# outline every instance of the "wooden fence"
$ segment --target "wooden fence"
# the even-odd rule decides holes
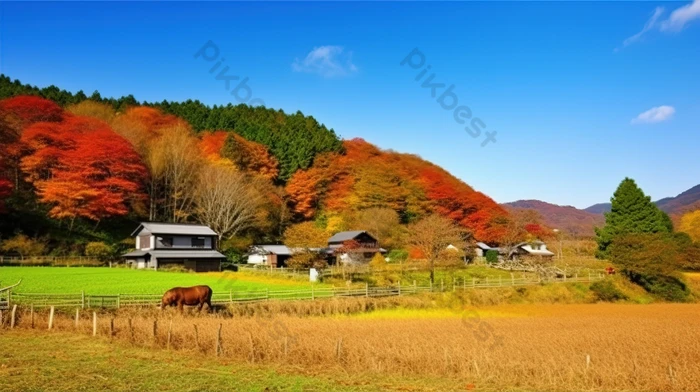
[[[433,285],[428,283],[419,285],[414,281],[410,284],[403,284],[399,282],[396,286],[380,287],[373,287],[369,286],[341,288],[335,287],[317,287],[311,286],[307,289],[279,290],[258,290],[215,292],[212,297],[212,305],[228,305],[266,301],[305,300],[314,300],[328,298],[351,297],[383,297],[407,295],[429,292],[444,292],[473,289],[536,285],[546,283],[589,282],[604,279],[606,275],[598,273],[581,276],[567,277],[545,280],[522,278],[515,278],[455,279],[446,282],[442,280]],[[86,294],[83,292],[74,294],[14,293],[12,299],[20,305],[33,305],[34,307],[97,308],[148,307],[160,304],[162,294],[128,294],[102,295]]]
[[[0,266],[101,266],[105,265],[105,262],[92,257],[78,256],[29,256],[25,257],[7,256],[0,255]]]

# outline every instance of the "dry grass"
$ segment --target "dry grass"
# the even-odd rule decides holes
[[[251,364],[275,364],[296,367],[309,372],[341,372],[403,376],[413,375],[448,378],[462,384],[473,383],[481,389],[574,391],[591,390],[694,391],[700,390],[700,304],[677,305],[671,304],[639,305],[595,304],[591,305],[512,305],[493,308],[463,310],[443,317],[421,318],[381,317],[377,318],[265,316],[225,318],[220,314],[195,317],[168,312],[159,315],[156,337],[152,332],[155,313],[142,315],[123,313],[115,317],[113,338],[140,346],[161,349],[168,347],[167,336],[172,319],[170,349],[215,355],[217,329],[222,324],[222,356]],[[55,329],[74,331],[73,321],[68,315],[57,316]],[[110,336],[110,315],[106,314],[99,318],[99,335]],[[86,314],[76,332],[91,335],[91,322]],[[35,327],[46,328],[45,312]],[[29,327],[28,314],[19,325],[25,328]],[[194,324],[199,331],[196,339]]]

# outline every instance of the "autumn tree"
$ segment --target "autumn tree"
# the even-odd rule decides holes
[[[97,102],[90,100],[85,100],[79,103],[67,106],[66,111],[79,116],[96,118],[110,124],[116,115],[114,108],[108,104]]]
[[[700,210],[696,210],[685,213],[682,217],[680,221],[679,230],[688,234],[693,241],[700,242]]]
[[[291,248],[318,248],[326,246],[329,236],[327,232],[316,226],[314,222],[307,221],[305,222],[290,226],[285,230],[283,240],[284,244]]]
[[[5,240],[0,244],[0,248],[5,252],[16,252],[22,258],[30,256],[40,256],[45,254],[46,248],[46,243],[44,240],[31,238],[23,234],[18,234]]]
[[[183,222],[188,218],[192,210],[195,192],[199,178],[199,173],[202,163],[202,159],[198,149],[197,140],[187,126],[179,123],[171,127],[161,129],[162,135],[153,145],[151,153],[154,161],[159,162],[160,168],[158,172],[162,175],[163,187],[165,191],[165,216],[167,220],[174,222]]]
[[[235,133],[228,133],[223,148],[219,150],[220,155],[232,161],[235,166],[242,170],[253,172],[269,180],[274,180],[277,176],[279,172],[277,159],[272,155],[264,145],[250,141]]]
[[[389,248],[400,246],[403,235],[403,229],[400,224],[398,212],[390,208],[369,208],[358,212],[355,217],[351,222],[352,227],[359,228],[367,231],[378,240],[382,247]]]
[[[257,190],[253,178],[230,167],[220,166],[207,166],[200,172],[194,200],[196,206],[195,214],[198,221],[209,226],[218,233],[220,239],[233,236],[259,223],[258,212],[263,202],[263,198]]]
[[[449,245],[453,245],[459,249],[466,249],[465,231],[449,219],[435,214],[426,217],[408,226],[408,245],[420,252],[426,258],[430,272],[430,281],[434,284],[434,274],[435,264]]]
[[[113,132],[106,123],[95,119],[76,116],[69,116],[59,123],[37,123],[27,128],[23,133],[21,141],[29,152],[20,162],[29,182],[34,183],[41,202],[51,205],[49,215],[57,219],[68,219],[72,222],[79,217],[86,218],[97,222],[108,217],[126,215],[138,202],[143,200],[143,181],[148,175],[138,155],[128,141]]]

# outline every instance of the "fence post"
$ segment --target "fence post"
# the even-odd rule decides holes
[[[414,293],[417,292],[417,285],[416,280],[413,280]]]
[[[116,303],[117,309],[121,308],[120,307],[120,294],[117,294]]]
[[[52,306],[50,307],[50,311],[49,320],[48,329],[51,330],[53,326],[54,316],[54,306]]]
[[[312,283],[311,288],[311,299],[314,300],[315,300],[314,287]]]
[[[365,291],[366,297],[369,297],[369,291],[368,282],[366,282],[366,289]]]
[[[11,316],[10,329],[13,329],[15,325],[16,321],[16,314],[17,306],[15,303],[12,308]]]
[[[34,319],[35,315],[34,314],[34,304],[31,304],[30,308],[31,328],[33,329],[35,325]]]
[[[270,298],[269,295],[269,288],[266,288],[266,299],[268,302]],[[312,289],[313,291],[313,287],[312,285]]]
[[[93,336],[96,336],[97,334],[97,316],[96,312],[93,312]]]
[[[230,289],[229,292],[229,298],[230,304],[233,304],[233,300],[232,289]]]
[[[430,287],[430,292],[433,292],[433,284],[432,279],[429,283]]]
[[[444,292],[444,281],[445,280],[441,279],[441,292]]]
[[[457,291],[456,290],[456,277],[453,277],[453,292]]]
[[[83,310],[85,307],[85,295],[84,291],[81,291],[81,306]]]
[[[222,351],[221,338],[221,336],[222,324],[220,323],[217,334],[216,347],[216,356],[220,356]]]
[[[514,286],[515,286],[514,275],[511,271],[511,285]]]
[[[401,282],[399,279],[398,284],[398,295],[401,296]]]
[[[172,329],[173,320],[171,318],[170,320],[169,327],[167,337],[167,350],[170,350],[171,341]]]
[[[76,308],[75,319],[74,323],[74,327],[77,329],[79,325],[79,310],[80,309]]]

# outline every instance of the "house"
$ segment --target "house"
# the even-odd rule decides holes
[[[253,245],[248,253],[247,262],[248,264],[261,265],[265,265],[278,268],[286,267],[286,262],[292,255],[292,250],[284,245]]]
[[[329,238],[325,248],[312,248],[308,250],[320,254],[331,264],[338,262],[347,263],[358,263],[370,260],[377,253],[385,254],[387,251],[379,246],[377,239],[365,231],[344,231],[336,234]],[[284,245],[252,245],[247,256],[247,262],[250,264],[265,265],[278,268],[285,267],[288,259],[295,253],[302,249],[290,248]]]
[[[135,250],[121,256],[126,259],[127,264],[133,268],[142,269],[157,269],[173,265],[180,265],[187,269],[193,270],[197,272],[221,271],[221,262],[227,260],[225,256],[216,250],[218,234],[206,225],[147,222],[143,222],[131,235],[135,240]]]
[[[554,256],[554,253],[548,250],[545,243],[538,240],[539,241],[527,242],[523,242],[516,245],[510,249],[507,256],[509,259],[513,259],[524,256],[539,257],[550,258]],[[504,250],[501,254],[505,255]]]
[[[476,244],[475,251],[475,255],[478,257],[485,257],[488,250],[497,250],[497,248],[492,248],[486,244],[482,242],[477,242]]]
[[[379,246],[378,240],[366,231],[344,231],[333,235],[328,241],[328,246],[324,251],[330,264],[337,262],[350,264],[368,261],[377,253],[385,254],[387,251]]]

